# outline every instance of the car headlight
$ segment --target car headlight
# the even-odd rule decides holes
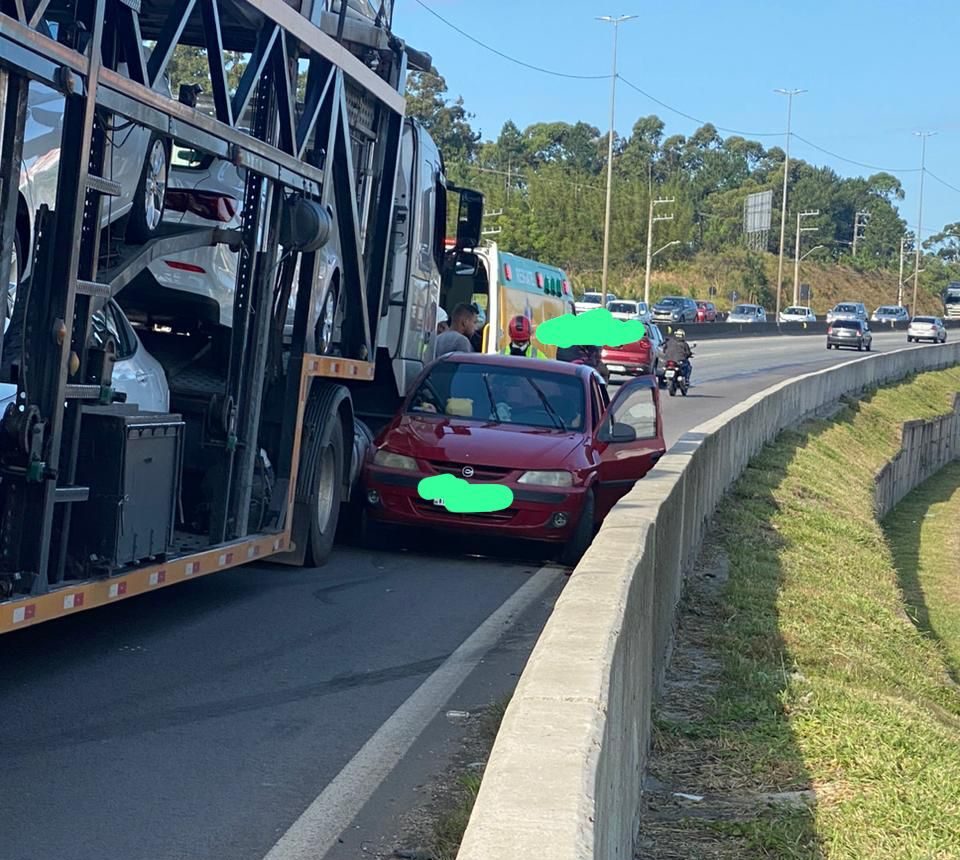
[[[573,483],[573,474],[567,471],[527,471],[518,478],[518,483],[557,487],[570,487]]]
[[[416,462],[412,457],[388,451],[384,449],[378,449],[375,453],[373,461],[375,465],[390,468],[413,471],[417,470],[417,466]]]

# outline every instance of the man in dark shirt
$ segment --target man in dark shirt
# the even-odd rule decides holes
[[[678,329],[673,335],[667,338],[664,350],[664,359],[667,361],[675,361],[680,365],[681,371],[689,382],[692,371],[692,367],[690,363],[690,359],[693,353],[685,338],[685,333],[683,329]]]

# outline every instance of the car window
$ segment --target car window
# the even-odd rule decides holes
[[[676,305],[680,303],[679,299],[671,297],[667,297],[660,300],[658,304],[662,306],[672,306]]]
[[[926,323],[931,323],[935,322],[935,319],[931,317],[915,317],[914,320],[915,322]]]
[[[608,304],[608,308],[611,312],[626,313],[630,314],[638,312],[635,303],[629,302],[618,301],[616,302],[612,302]]]
[[[859,321],[853,320],[838,320],[833,323],[833,328],[842,328],[859,329],[860,325]]]
[[[654,438],[656,434],[656,410],[653,390],[639,385],[635,390],[620,399],[609,412],[609,419],[612,426],[618,424],[626,424],[634,430],[638,439]]]
[[[585,425],[585,402],[583,384],[577,376],[487,365],[444,361],[436,364],[407,401],[407,412],[429,413],[496,423],[515,424],[544,428],[581,430]]]

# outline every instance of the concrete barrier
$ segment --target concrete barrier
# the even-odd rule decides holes
[[[841,397],[899,379],[912,372],[946,368],[960,362],[960,342],[934,348],[909,348],[853,361],[775,385],[685,434],[651,473],[616,506],[571,577],[533,651],[505,714],[457,860],[489,860],[496,857],[541,858],[545,860],[631,860],[636,846],[643,775],[649,743],[651,706],[665,672],[684,573],[695,558],[717,503],[761,447],[783,430]]]
[[[906,422],[901,429],[901,450],[876,474],[874,508],[878,519],[882,519],[910,492],[952,461],[960,452],[960,395],[956,395],[951,413],[928,420],[918,420]]]
[[[704,340],[763,337],[790,335],[799,336],[826,335],[828,324],[822,319],[815,322],[805,324],[792,322],[778,324],[774,322],[741,324],[721,322],[685,324],[681,326],[662,323],[657,324],[666,335],[671,329],[683,327],[690,340]],[[905,334],[909,323],[869,323],[873,332],[901,331]],[[960,320],[943,320],[947,330],[960,329]]]

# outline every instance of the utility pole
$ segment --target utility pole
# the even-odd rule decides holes
[[[915,241],[915,264],[913,298],[913,303],[910,310],[912,316],[916,316],[918,284],[920,269],[920,259],[922,248],[922,228],[923,198],[925,167],[926,138],[936,133],[932,131],[920,131],[913,134],[921,138],[921,170],[919,196],[918,222]]]
[[[646,251],[645,285],[644,290],[644,300],[648,308],[650,303],[650,290],[651,268],[653,255],[652,251],[653,231],[653,223],[660,221],[666,221],[673,220],[674,214],[658,216],[654,216],[654,207],[657,205],[668,204],[675,202],[675,198],[659,198],[655,200],[651,194],[649,206]]]
[[[904,253],[906,237],[904,234],[900,241],[899,270],[897,301],[897,307],[903,307],[903,284],[904,262]]]
[[[606,16],[598,17],[597,20],[613,24],[613,53],[611,85],[610,121],[609,130],[607,176],[602,275],[601,306],[606,307],[608,288],[609,247],[612,195],[612,173],[616,86],[617,74],[617,53],[618,29],[620,24],[636,18],[634,15],[616,17]]]
[[[781,295],[783,287],[783,271],[786,217],[787,207],[787,194],[789,170],[789,159],[791,135],[792,105],[792,98],[807,91],[802,89],[774,89],[775,93],[787,96],[788,100],[784,173],[782,196],[781,228],[780,235],[776,305],[776,319],[779,319],[779,313],[781,305]]]
[[[852,250],[852,257],[856,256],[858,240],[865,237],[860,232],[861,228],[865,229],[868,222],[870,213],[866,211],[859,211],[855,213],[855,220],[853,233]]]
[[[814,210],[797,213],[797,221],[795,251],[794,283],[793,292],[793,306],[799,305],[799,276],[800,246],[801,232],[817,231],[819,228],[815,226],[811,227],[801,227],[801,220],[804,218],[817,216],[820,214],[819,210]],[[777,313],[777,319],[779,322],[779,310]]]

